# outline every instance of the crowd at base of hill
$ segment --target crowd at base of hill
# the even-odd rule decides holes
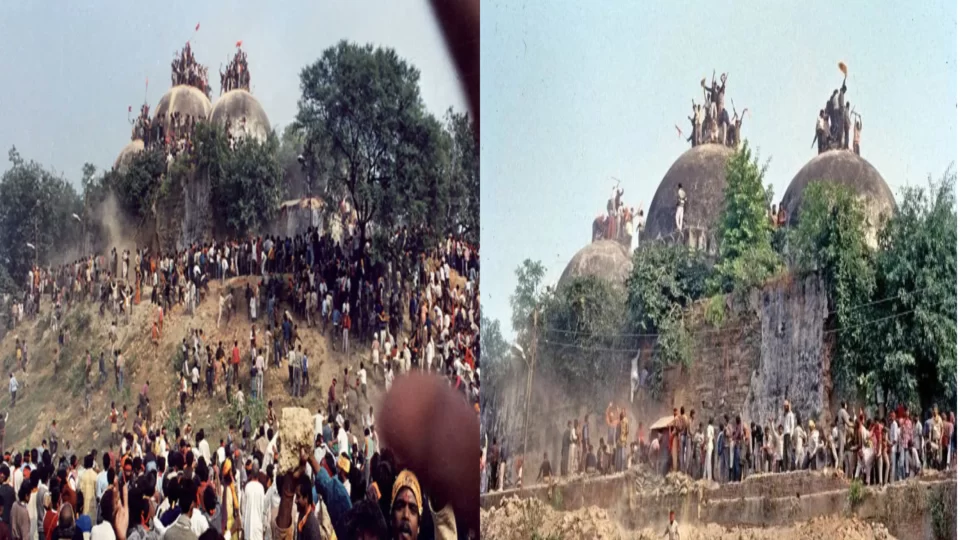
[[[428,490],[388,449],[380,447],[374,425],[364,428],[362,436],[353,436],[349,419],[326,417],[321,408],[314,417],[315,451],[302,451],[300,469],[278,472],[280,444],[277,415],[271,406],[265,424],[250,433],[247,427],[236,433],[234,425],[220,443],[212,446],[201,429],[195,432],[190,424],[170,435],[165,428],[149,430],[139,413],[134,427],[146,433],[142,436],[128,431],[103,453],[94,450],[79,457],[67,442],[62,448],[57,439],[45,440],[39,448],[4,454],[0,474],[0,537],[21,540],[73,539],[78,540],[218,538],[251,540],[355,538],[467,538],[449,505],[435,505]],[[51,425],[51,434],[56,436],[56,424]]]

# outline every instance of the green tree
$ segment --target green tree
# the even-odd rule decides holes
[[[626,314],[626,307],[621,295],[612,285],[596,277],[578,277],[560,289],[544,296],[542,300],[543,310],[542,322],[543,330],[540,335],[538,363],[551,372],[557,380],[566,385],[571,399],[602,401],[599,397],[610,397],[616,382],[624,376],[625,358],[631,355],[625,352],[635,349],[637,344],[634,338],[623,333]]]
[[[146,220],[153,217],[153,208],[163,180],[167,165],[165,152],[161,148],[144,149],[135,155],[126,169],[122,171],[116,170],[109,171],[102,180],[102,185],[89,184],[91,201],[98,196],[105,196],[106,192],[112,191],[116,196],[121,208],[138,223],[142,224]]]
[[[727,185],[724,192],[725,206],[719,223],[720,255],[710,287],[714,292],[729,293],[736,289],[743,289],[760,286],[770,276],[776,273],[781,266],[779,258],[772,248],[771,239],[772,229],[768,212],[768,193],[762,184],[768,165],[761,166],[745,143],[729,159],[726,166]]]
[[[55,260],[59,261],[62,254],[78,245],[81,234],[72,215],[81,212],[81,201],[71,184],[64,178],[44,168],[36,162],[23,160],[14,146],[8,154],[11,166],[0,178],[0,244],[5,247],[0,263],[5,269],[7,288],[11,280],[19,288],[25,284],[28,271],[34,263],[47,264]]]
[[[898,374],[916,380],[907,382],[919,392],[917,399],[925,409],[935,403],[952,404],[956,398],[956,329],[957,313],[956,277],[957,220],[956,205],[956,173],[951,167],[938,182],[931,179],[927,188],[909,187],[903,190],[898,210],[880,231],[877,261],[877,297],[893,299],[877,306],[877,319],[884,316],[874,327],[871,343],[874,348],[880,346],[888,355],[899,353],[912,357],[914,363],[900,362],[901,367],[892,370],[882,389],[889,399],[909,399],[893,394],[899,389],[894,383]]]
[[[514,271],[517,277],[517,284],[513,295],[511,295],[510,300],[512,310],[511,325],[518,337],[518,342],[526,343],[529,336],[529,332],[532,327],[532,318],[534,310],[538,309],[543,299],[542,281],[546,270],[541,262],[527,259]]]
[[[855,382],[864,380],[861,376],[877,367],[884,359],[872,349],[873,330],[867,323],[874,317],[870,304],[876,289],[873,255],[866,243],[867,224],[863,205],[849,188],[833,182],[811,182],[804,190],[797,226],[789,234],[789,250],[791,263],[800,274],[815,272],[821,276],[828,291],[830,314],[827,324],[834,334],[835,354],[831,364],[834,381],[841,391],[866,390],[856,387]]]
[[[405,219],[404,208],[398,204],[404,189],[420,180],[412,174],[421,170],[408,162],[420,159],[417,144],[425,135],[424,121],[425,115],[419,89],[419,72],[390,49],[361,46],[343,41],[324,51],[319,60],[303,69],[300,76],[302,93],[296,124],[305,130],[307,146],[315,151],[309,152],[310,166],[329,177],[335,189],[346,193],[357,213],[362,247],[368,235],[367,227],[372,221],[388,226]],[[330,153],[322,163],[313,162],[318,151],[328,149]]]
[[[454,232],[462,234],[469,243],[479,244],[480,188],[480,164],[478,147],[474,134],[474,123],[467,113],[455,113],[451,107],[446,113],[446,130],[451,136],[451,165],[450,178],[447,183],[450,190],[447,196],[449,203],[445,216],[449,223],[453,223]]]
[[[225,131],[218,125],[202,122],[196,126],[196,163],[199,174],[208,176],[211,184],[211,204],[220,219],[214,220],[223,228],[220,232],[232,236],[243,235],[266,228],[274,217],[281,202],[283,171],[278,159],[279,141],[275,133],[271,132],[263,142],[251,137],[240,138],[231,150]]]
[[[504,390],[508,385],[514,374],[508,355],[510,348],[502,334],[498,320],[491,320],[482,316],[480,330],[480,342],[481,402],[481,420],[484,425],[484,432],[499,433],[499,415],[503,410],[502,402]]]
[[[633,254],[633,266],[626,282],[627,292],[627,310],[632,330],[639,332],[652,332],[658,329],[662,321],[671,314],[676,306],[684,308],[703,296],[706,291],[706,283],[710,270],[707,260],[702,252],[689,249],[681,245],[654,243],[641,243]]]

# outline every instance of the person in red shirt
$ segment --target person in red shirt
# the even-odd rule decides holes
[[[235,339],[235,344],[232,351],[232,355],[231,362],[233,367],[235,383],[239,384],[240,380],[239,375],[240,353],[238,343]]]

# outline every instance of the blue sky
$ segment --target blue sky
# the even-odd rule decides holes
[[[391,47],[421,71],[421,94],[428,109],[440,117],[450,106],[465,112],[466,104],[438,27],[426,0],[286,1],[281,3],[240,1],[218,2],[167,1],[162,3],[103,1],[49,2],[14,0],[4,2],[0,19],[0,72],[4,81],[0,95],[0,148],[3,152],[1,170],[7,169],[6,152],[14,144],[25,159],[34,159],[63,173],[78,186],[83,163],[90,161],[100,169],[110,167],[130,136],[126,107],[137,110],[144,99],[145,81],[149,77],[147,100],[153,110],[170,85],[170,61],[188,39],[198,60],[208,67],[214,102],[219,92],[219,68],[233,56],[236,41],[241,39],[250,65],[253,95],[260,101],[273,126],[282,128],[294,119],[300,94],[299,71],[341,39]]]
[[[702,99],[699,81],[713,71],[729,73],[727,102],[750,110],[742,131],[762,160],[771,159],[766,182],[773,184],[778,201],[794,175],[817,151],[811,147],[817,113],[843,78],[836,65],[841,59],[849,66],[848,99],[863,116],[862,154],[884,177],[898,198],[900,186],[923,184],[929,174],[939,177],[956,159],[957,6],[953,1],[881,3],[871,2],[771,2],[767,1],[651,2],[604,2],[602,11],[589,2],[564,1],[485,2],[481,14],[481,187],[482,303],[485,314],[509,330],[509,297],[516,284],[514,270],[526,258],[542,261],[547,268],[546,282],[555,283],[572,255],[589,242],[591,220],[604,210],[615,176],[622,180],[627,205],[647,208],[663,175],[689,144],[678,138],[674,125],[689,131],[690,98]]]

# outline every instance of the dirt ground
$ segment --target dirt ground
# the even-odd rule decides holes
[[[571,512],[558,512],[544,502],[534,499],[520,499],[514,496],[492,511],[481,510],[481,537],[508,540],[530,540],[535,538],[545,540],[575,538],[592,539],[649,540],[663,537],[667,524],[667,516],[664,516],[663,523],[637,531],[624,530],[605,510],[595,507],[584,508]],[[854,518],[837,518],[816,519],[791,527],[761,528],[721,527],[716,525],[692,526],[680,524],[681,538],[688,540],[777,540],[787,538],[798,540],[885,540],[894,538],[882,524],[864,522]]]
[[[141,305],[135,306],[129,322],[119,321],[116,345],[123,351],[127,367],[124,388],[117,390],[113,377],[113,365],[108,337],[112,315],[101,318],[95,307],[86,305],[72,307],[64,316],[68,337],[56,372],[53,365],[58,338],[50,323],[51,304],[45,296],[40,317],[8,332],[0,343],[0,354],[5,374],[14,368],[15,338],[20,337],[28,342],[29,362],[26,373],[17,370],[16,376],[21,386],[16,407],[11,409],[9,391],[0,392],[0,411],[10,411],[4,443],[6,447],[36,447],[47,434],[51,420],[57,418],[62,441],[70,440],[74,449],[104,448],[109,436],[108,415],[111,401],[115,401],[119,410],[126,404],[131,415],[126,427],[132,426],[139,390],[146,380],[150,383],[150,396],[155,418],[177,408],[179,401],[176,393],[177,375],[174,364],[181,341],[195,327],[203,330],[205,342],[215,349],[218,341],[223,341],[227,355],[237,339],[245,359],[249,349],[250,323],[243,294],[244,278],[234,278],[226,284],[241,288],[233,294],[240,311],[217,327],[219,282],[211,282],[209,293],[192,316],[180,305],[166,313],[159,345],[152,344],[151,330],[158,308],[149,302],[149,288]],[[369,359],[369,343],[352,342],[349,356],[333,349],[331,336],[296,320],[304,347],[310,356],[310,384],[304,397],[294,398],[287,389],[287,369],[270,365],[265,372],[264,393],[278,411],[284,407],[299,406],[315,411],[326,399],[326,393],[332,378],[338,375],[338,396],[345,366],[350,366],[355,374],[361,360]],[[195,402],[188,402],[187,419],[196,429],[204,428],[214,442],[226,435],[228,421],[225,395],[208,396],[203,390]],[[92,370],[96,379],[98,353],[105,349],[108,380],[101,386],[95,384],[90,412],[83,411],[82,361],[87,348],[95,355]],[[353,395],[356,409],[379,405],[383,378],[368,367],[368,400]],[[265,336],[263,313],[256,325],[259,340]],[[241,381],[248,394],[250,374],[241,372]]]

